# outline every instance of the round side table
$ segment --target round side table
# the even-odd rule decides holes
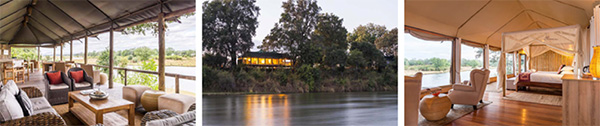
[[[158,110],[158,97],[159,97],[167,93],[161,91],[147,90],[146,90],[142,95],[140,101],[142,105],[142,106],[145,110],[149,112],[149,111],[153,111]]]
[[[446,94],[439,94],[439,96],[428,95],[423,98],[420,102],[419,107],[419,109],[422,115],[428,120],[439,120],[445,118],[449,111],[450,111],[452,103]]]

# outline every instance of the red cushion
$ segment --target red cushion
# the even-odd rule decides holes
[[[59,84],[63,83],[63,81],[61,77],[61,73],[60,72],[57,72],[53,73],[46,73],[47,76],[49,80],[50,85],[51,84]]]
[[[562,68],[566,66],[566,64],[565,66],[564,64],[560,66],[558,70],[558,74],[560,74],[562,72]]]
[[[79,71],[74,71],[70,72],[71,77],[73,78],[76,83],[79,83],[83,81],[84,80],[83,71],[81,70],[77,70]]]

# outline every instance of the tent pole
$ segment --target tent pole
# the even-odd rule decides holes
[[[70,61],[73,61],[73,40],[71,40],[69,46],[70,44]]]
[[[58,61],[63,61],[63,43],[61,43],[60,46],[60,60]]]
[[[38,49],[37,52],[37,62],[39,62],[41,57],[40,54],[40,46],[38,46],[37,49]]]
[[[109,73],[108,77],[109,87],[111,90],[113,87],[113,75],[114,57],[113,53],[114,41],[114,30],[111,25],[109,42],[110,44],[109,49]]]
[[[461,60],[460,54],[461,56],[461,43],[462,39],[460,38],[455,38],[455,39],[452,44],[452,49],[451,66],[450,70],[451,74],[451,80],[450,78],[451,84],[461,83],[460,77],[460,73],[461,67],[460,69]]]
[[[489,54],[490,56],[489,50],[490,52],[489,47],[489,46],[490,45],[486,44],[485,43],[483,51],[484,65],[483,63],[484,68],[489,70]]]
[[[53,61],[54,63],[56,61],[55,57],[56,59],[56,45],[54,45],[53,48]]]
[[[85,36],[85,40],[84,38],[85,42],[84,47],[84,64],[87,64],[87,60],[88,46],[88,36]]]
[[[158,69],[159,90],[161,91],[165,91],[165,40],[164,17],[164,12],[162,12],[158,14],[158,28],[159,34],[158,39],[159,37],[158,46],[159,50]]]

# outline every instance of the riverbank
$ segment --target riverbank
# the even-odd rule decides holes
[[[301,93],[324,92],[354,92],[377,91],[397,91],[397,72],[390,70],[351,70],[339,71],[317,68],[312,68],[298,69],[293,72],[288,69],[266,70],[254,69],[235,71],[234,72],[212,68],[205,65],[202,69],[203,73],[202,77],[203,79],[203,92],[234,92],[257,93]]]
[[[410,70],[406,70],[404,71],[405,75],[411,76],[417,73],[418,72],[422,72],[424,76],[425,75],[432,74],[449,73],[449,70],[443,71],[426,71]],[[477,68],[465,67],[461,67],[461,71],[460,72],[470,71],[474,69],[478,69]],[[494,67],[495,68],[489,68],[492,69],[498,69]]]

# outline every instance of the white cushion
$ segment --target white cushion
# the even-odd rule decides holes
[[[18,102],[15,97],[9,90],[5,85],[0,91],[0,121],[6,121],[20,118],[24,117],[24,115],[19,103]]]
[[[561,71],[572,71],[575,69],[571,66],[566,66],[562,68]]]
[[[173,126],[192,121],[196,119],[195,113],[195,109],[194,111],[187,112],[180,115],[175,116],[163,119],[153,120],[147,122],[146,125],[149,126]]]
[[[84,82],[86,81],[79,83],[74,83],[74,86],[77,87],[89,87],[90,85],[90,83],[88,82]]]
[[[32,98],[30,99],[32,103],[33,109],[33,115],[45,112],[51,112],[56,114],[57,112],[55,111],[47,100],[46,98],[42,97],[35,97],[37,98]]]
[[[19,89],[15,82],[13,80],[9,80],[8,82],[7,80],[7,84],[3,87],[6,88],[8,88],[8,91],[14,96],[15,94],[16,96],[19,91]]]
[[[51,91],[52,90],[63,89],[67,89],[70,87],[64,83],[60,84],[50,84],[49,86]]]

